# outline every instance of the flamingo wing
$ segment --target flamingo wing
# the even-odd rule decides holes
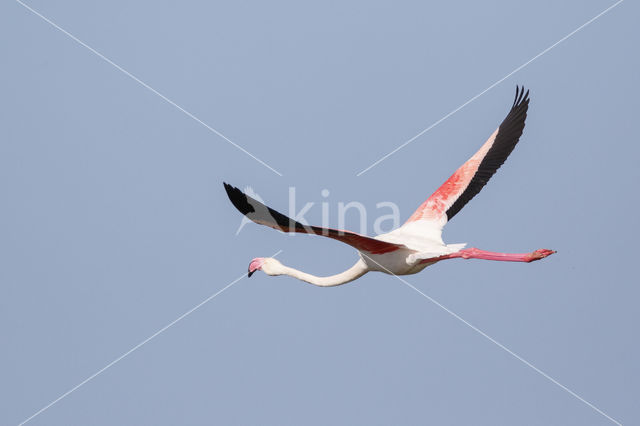
[[[450,220],[482,189],[515,148],[523,131],[529,103],[529,91],[524,92],[524,86],[520,89],[516,86],[516,94],[514,102],[510,111],[499,127],[482,146],[478,152],[466,162],[415,211],[405,224],[405,226],[417,221],[427,221],[435,228],[441,229]]]
[[[261,224],[283,232],[294,232],[325,236],[345,243],[361,251],[367,252],[371,254],[383,254],[407,247],[401,244],[397,244],[383,241],[348,231],[327,228],[315,226],[304,225],[269,207],[242,192],[241,190],[226,183],[223,184],[230,200],[239,211],[255,223]]]

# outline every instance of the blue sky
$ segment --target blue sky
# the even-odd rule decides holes
[[[358,201],[374,212],[376,203],[393,200],[404,219],[483,143],[508,112],[517,83],[532,90],[529,113],[522,141],[488,186],[445,227],[444,240],[496,251],[524,252],[545,246],[559,253],[533,265],[451,260],[405,280],[619,422],[639,424],[637,270],[639,149],[635,127],[639,105],[637,3],[626,1],[504,81],[365,174],[356,174],[600,13],[615,2],[318,2],[59,2],[31,0],[28,5],[281,173],[273,172],[16,2],[0,4],[1,37],[0,240],[0,424],[20,423],[245,273],[250,258],[277,253],[284,263],[321,276],[342,271],[357,259],[352,248],[324,238],[285,235],[250,223],[236,236],[241,216],[227,200],[221,181],[242,187],[250,184],[272,207],[287,211],[289,187],[295,186],[300,201],[317,203],[305,217],[313,224],[321,221],[320,203]],[[240,281],[31,420],[31,425],[74,424],[384,425],[611,424],[614,423],[392,276],[374,273],[341,288],[321,289],[287,278],[259,275]],[[359,228],[356,215],[347,218],[346,228]]]

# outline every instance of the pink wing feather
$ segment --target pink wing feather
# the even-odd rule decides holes
[[[363,235],[348,231],[312,226],[304,225],[265,205],[247,195],[237,188],[225,183],[224,184],[226,191],[230,200],[239,211],[255,223],[261,224],[283,232],[289,232],[304,233],[325,236],[340,241],[353,247],[360,251],[366,252],[370,254],[382,254],[394,251],[403,248],[407,248],[404,245],[387,242],[379,240]]]
[[[482,188],[503,163],[516,146],[523,131],[529,102],[528,93],[523,89],[516,88],[516,96],[511,110],[499,127],[482,146],[479,151],[466,162],[417,209],[407,221],[407,223],[423,220],[437,223],[443,226],[469,202]]]

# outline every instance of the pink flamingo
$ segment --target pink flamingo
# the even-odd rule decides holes
[[[530,262],[544,258],[556,252],[548,249],[541,249],[528,253],[512,254],[486,251],[475,248],[463,249],[467,244],[445,244],[441,236],[444,225],[456,215],[485,185],[514,149],[523,131],[529,102],[528,93],[517,87],[514,103],[506,118],[475,155],[466,162],[415,211],[406,223],[391,232],[379,235],[374,238],[347,231],[304,225],[268,207],[245,194],[237,188],[224,183],[227,194],[236,208],[254,222],[285,232],[298,232],[325,236],[345,243],[358,250],[360,257],[352,267],[341,273],[325,277],[315,276],[284,265],[274,258],[255,258],[249,263],[248,274],[249,278],[258,269],[270,276],[287,275],[315,285],[325,287],[341,285],[357,279],[372,270],[397,275],[416,274],[426,267],[443,260],[456,258],[522,262]]]

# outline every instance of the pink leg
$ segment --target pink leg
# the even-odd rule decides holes
[[[441,260],[454,258],[475,259],[479,259],[499,261],[530,262],[542,259],[552,254],[556,253],[556,251],[545,249],[539,249],[529,253],[519,253],[515,254],[509,253],[503,253],[486,251],[475,248],[468,248],[449,255],[442,256],[437,259]]]

